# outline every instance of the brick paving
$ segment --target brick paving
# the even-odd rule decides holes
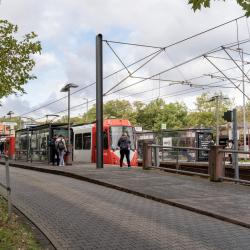
[[[155,197],[161,199],[180,204],[207,212],[233,220],[247,224],[250,228],[250,191],[250,186],[242,185],[229,182],[217,183],[211,182],[205,178],[169,173],[158,170],[144,170],[139,167],[133,168],[128,170],[126,167],[121,169],[116,166],[105,166],[104,169],[96,169],[94,164],[74,164],[73,166],[57,167],[41,164],[33,163],[32,166],[36,168],[40,168],[52,170],[59,170],[65,172],[74,173],[74,174],[107,183]],[[30,165],[26,163],[14,162],[17,164],[23,165],[21,164]]]
[[[200,249],[250,249],[250,230],[246,228],[171,206],[112,189],[90,183],[77,180],[70,178],[20,169],[11,168],[11,180],[13,192],[13,200],[16,206],[20,209],[45,232],[49,239],[53,242],[57,249]],[[121,173],[133,175],[136,171],[118,170],[116,174],[118,180]],[[4,175],[4,168],[0,166],[0,182]],[[96,171],[89,168],[89,174]],[[98,170],[99,174],[106,170]],[[180,175],[175,177],[179,180]],[[151,174],[147,171],[145,175]]]

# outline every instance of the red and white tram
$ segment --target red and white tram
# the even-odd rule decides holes
[[[108,119],[104,121],[103,127],[104,149],[104,153],[103,158],[105,164],[119,165],[120,157],[120,152],[117,146],[118,141],[121,136],[123,132],[127,132],[131,142],[130,152],[130,156],[131,166],[137,166],[137,159],[138,157],[136,148],[135,137],[135,131],[132,125],[128,120],[120,119]],[[73,160],[76,162],[89,162],[96,163],[96,123],[92,123],[94,124],[78,125],[72,127],[74,136],[73,145]],[[126,164],[126,159],[124,159],[124,163]]]

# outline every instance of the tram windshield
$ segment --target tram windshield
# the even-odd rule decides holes
[[[117,147],[118,141],[120,137],[121,137],[124,132],[128,132],[127,133],[131,142],[131,149],[134,150],[135,150],[135,145],[134,132],[132,127],[128,126],[112,126],[110,129],[111,144],[111,148],[114,149],[118,148]]]

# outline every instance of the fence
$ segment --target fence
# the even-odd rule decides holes
[[[200,176],[209,177],[211,181],[217,181],[228,180],[243,183],[250,184],[250,181],[242,179],[240,179],[238,161],[238,154],[250,154],[250,152],[242,151],[230,150],[226,150],[221,146],[211,146],[208,150],[208,148],[180,147],[174,147],[158,145],[154,144],[144,143],[143,146],[143,169],[156,168],[166,170],[172,172],[179,173],[196,175]],[[181,169],[180,170],[180,166],[191,166],[195,167],[198,164],[195,159],[198,154],[202,155],[202,160],[207,158],[207,162],[199,163],[199,165],[207,166],[207,173],[200,173],[193,171],[189,171]],[[234,169],[234,178],[225,177],[226,154],[232,154],[234,160],[232,166],[233,171]],[[161,163],[175,164],[175,168],[161,167]],[[192,158],[189,157],[191,154]]]
[[[5,158],[5,168],[6,184],[0,183],[0,186],[6,190],[7,192],[8,211],[8,220],[11,220],[12,208],[11,193],[10,180],[9,163],[9,157],[6,155],[1,155],[1,157]]]

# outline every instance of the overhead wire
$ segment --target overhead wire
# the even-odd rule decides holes
[[[137,44],[128,43],[112,41],[105,40],[103,41],[107,41],[111,43],[117,43],[130,45],[137,46],[149,47],[157,49],[159,49],[159,50],[152,53],[143,58],[142,58],[135,62],[127,66],[128,67],[127,68],[136,64],[144,60],[152,55],[159,53],[163,50],[172,46],[174,46],[181,43],[193,38],[201,35],[205,33],[213,30],[228,24],[234,21],[236,21],[244,17],[245,16],[241,16],[237,18],[236,18],[206,30],[186,38],[171,44],[164,47],[160,47],[147,45]],[[53,104],[66,98],[68,97],[66,96],[63,97],[46,104],[32,110],[28,112],[21,114],[20,116],[29,114],[33,112],[37,111],[43,108]],[[97,82],[94,82],[90,84],[73,92],[70,94],[72,95],[85,89],[95,84]],[[105,79],[114,75],[124,70],[126,67],[125,67],[103,78]],[[112,87],[112,89],[108,91],[108,93],[113,89]],[[145,66],[144,64],[142,67]],[[138,69],[139,70],[141,67]]]

